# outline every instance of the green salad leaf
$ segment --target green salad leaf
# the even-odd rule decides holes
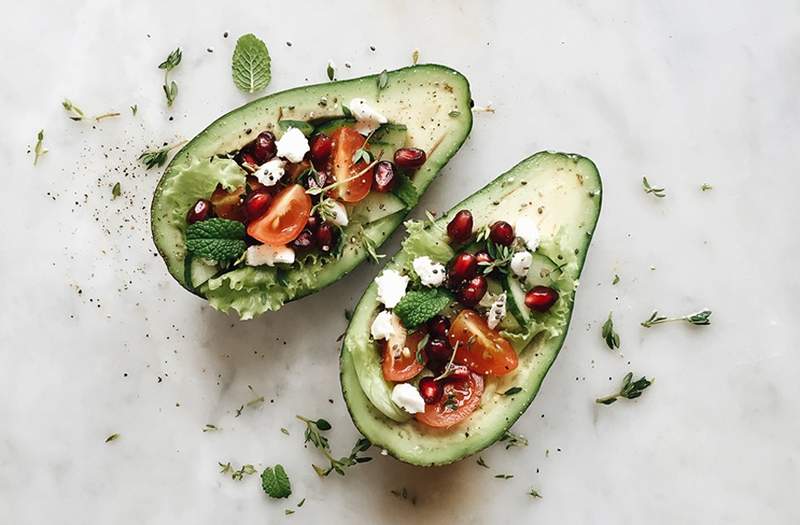
[[[311,136],[314,131],[314,126],[305,121],[293,120],[286,119],[278,121],[278,125],[281,130],[285,132],[290,128],[297,128],[307,137]]]
[[[394,309],[394,313],[398,316],[406,328],[412,329],[429,320],[440,312],[453,300],[451,295],[442,289],[434,288],[408,292],[400,301]]]
[[[241,90],[251,93],[262,90],[269,84],[271,77],[269,52],[264,42],[252,34],[245,34],[238,39],[232,58],[232,74],[235,85]]]
[[[204,221],[200,221],[188,226],[186,232],[186,246],[189,253],[194,256],[219,262],[235,260],[243,254],[247,247],[244,240],[245,234],[245,228],[243,223],[236,221],[218,218],[213,218]]]
[[[287,474],[282,465],[276,463],[275,467],[267,467],[263,472],[261,476],[262,482],[262,487],[266,494],[273,498],[287,498],[291,493],[291,485]]]

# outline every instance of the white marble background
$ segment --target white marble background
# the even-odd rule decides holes
[[[800,395],[797,316],[800,312],[797,149],[800,139],[800,7],[796,1],[748,2],[411,1],[375,2],[149,2],[5,2],[0,34],[3,62],[0,156],[2,160],[0,341],[0,522],[11,524],[316,523],[799,523]],[[477,105],[493,103],[496,114],[476,114],[472,136],[419,206],[443,210],[521,159],[541,149],[575,151],[593,158],[604,176],[604,208],[579,292],[571,335],[534,404],[514,428],[531,440],[527,449],[492,448],[482,454],[491,471],[472,460],[428,471],[379,457],[341,477],[317,478],[309,464],[322,458],[304,446],[296,413],[331,420],[333,449],[346,453],[356,436],[338,389],[336,336],[345,328],[344,309],[353,306],[377,267],[366,265],[345,281],[272,315],[245,324],[210,310],[171,280],[150,241],[147,209],[159,172],[145,172],[134,158],[149,145],[193,136],[216,117],[248,100],[230,81],[230,57],[237,35],[252,31],[267,41],[273,59],[271,91],[325,79],[325,63],[332,57],[342,78],[404,66],[418,47],[422,61],[449,64],[469,76]],[[255,476],[238,482],[219,474],[218,462],[286,465],[295,490],[287,502],[266,499]],[[657,378],[653,387],[637,402],[598,407],[592,399],[613,390],[627,370]],[[679,315],[705,306],[714,310],[712,327],[669,325],[646,330],[638,325],[654,308]],[[173,111],[166,111],[157,64],[177,45],[184,49],[184,61],[173,74],[181,90]],[[116,109],[123,116],[96,124],[68,121],[59,103],[68,96],[91,115]],[[611,309],[622,337],[622,356],[605,348],[599,329]],[[35,169],[28,150],[41,127],[50,151]],[[641,176],[668,189],[663,200],[642,193]],[[267,402],[234,418],[235,408],[255,397],[248,385]],[[389,493],[404,487],[418,499],[415,506]],[[119,180],[124,195],[111,201],[111,186]],[[292,517],[283,514],[303,497],[307,501]],[[533,486],[544,496],[534,501],[526,493]],[[223,430],[203,434],[207,422]]]

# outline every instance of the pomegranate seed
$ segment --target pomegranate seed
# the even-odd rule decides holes
[[[531,309],[540,312],[546,312],[557,301],[559,296],[557,291],[554,289],[546,286],[538,285],[540,286],[535,286],[525,294],[525,305]]]
[[[245,211],[248,219],[252,221],[262,216],[268,210],[272,197],[267,191],[262,190],[258,190],[249,193],[246,198],[245,203]]]
[[[439,401],[443,395],[443,386],[432,377],[428,376],[420,380],[418,387],[420,394],[426,404],[433,404]]]
[[[246,166],[250,168],[250,170],[255,171],[257,168],[258,164],[252,154],[244,151],[240,151],[236,158],[237,162],[242,166]]]
[[[450,372],[446,379],[452,381],[462,381],[468,379],[470,375],[470,371],[466,366],[462,365],[458,365],[452,364],[450,370]]]
[[[490,264],[494,262],[494,258],[485,251],[480,251],[475,254],[476,260],[479,265],[486,265]]]
[[[312,248],[314,244],[314,235],[309,229],[305,229],[292,241],[291,246],[296,251],[302,252],[306,251]]]
[[[313,233],[318,229],[322,221],[320,217],[316,215],[312,215],[308,217],[305,227],[307,229]]]
[[[514,240],[514,232],[512,226],[508,223],[504,221],[497,221],[490,227],[490,239],[497,244],[506,246],[510,246]]]
[[[212,213],[212,206],[210,201],[205,199],[199,199],[188,212],[186,218],[187,223],[190,224],[208,219]]]
[[[473,217],[470,211],[466,210],[460,210],[447,225],[447,233],[451,240],[458,243],[466,242],[472,236],[473,228]]]
[[[333,146],[333,139],[324,133],[319,133],[312,138],[310,144],[310,156],[315,165],[321,165],[325,163],[331,155]]]
[[[458,292],[458,298],[460,302],[466,306],[471,307],[477,305],[486,293],[487,289],[487,282],[485,277],[481,275],[474,277],[464,283]]]
[[[447,338],[450,326],[450,322],[445,316],[437,315],[428,321],[428,325],[429,331],[432,336],[440,338],[445,339]]]
[[[467,253],[462,253],[456,256],[456,257],[451,265],[448,275],[448,281],[451,286],[456,286],[464,281],[473,277],[477,272],[477,261],[474,255]]]
[[[376,164],[373,175],[374,176],[372,188],[375,191],[383,193],[391,191],[395,185],[396,181],[394,166],[390,161],[381,161]]]
[[[428,342],[425,348],[426,353],[430,359],[441,361],[445,361],[449,360],[451,353],[449,345],[445,339],[435,338],[431,338]]]
[[[268,131],[265,131],[259,134],[251,146],[251,153],[257,164],[262,164],[272,159],[275,155],[277,151],[274,134]]]
[[[418,148],[399,148],[394,155],[394,161],[397,166],[403,169],[411,170],[416,169],[423,165],[426,160],[426,153],[422,150]]]
[[[314,238],[321,251],[328,253],[332,250],[336,239],[336,231],[334,226],[327,222],[322,222],[314,234]]]

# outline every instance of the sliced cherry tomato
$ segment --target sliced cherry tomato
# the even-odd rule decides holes
[[[511,344],[496,331],[490,328],[482,316],[470,309],[464,309],[456,316],[451,325],[448,336],[451,346],[459,345],[453,360],[457,363],[466,365],[471,371],[481,374],[500,376],[507,374],[515,369],[518,364],[518,357]]]
[[[389,381],[402,382],[412,379],[422,371],[427,361],[427,357],[423,349],[421,353],[422,362],[417,361],[417,351],[419,343],[425,337],[425,332],[421,330],[405,336],[403,331],[399,337],[393,337],[384,343],[382,366],[384,378]],[[408,352],[404,351],[407,347]]]
[[[435,403],[426,404],[425,411],[415,415],[416,420],[428,426],[444,428],[453,426],[468,417],[479,405],[484,389],[484,378],[480,375],[471,372],[468,378],[459,380],[445,379],[442,398]]]
[[[296,184],[287,187],[280,191],[274,198],[266,213],[248,225],[247,234],[263,243],[275,245],[284,245],[295,239],[302,231],[306,224],[312,208],[312,203],[311,199],[302,186]]]
[[[211,196],[210,200],[215,214],[218,217],[230,220],[245,222],[246,218],[245,210],[243,205],[244,187],[240,187],[230,191],[223,188],[219,183]]]
[[[354,176],[366,169],[368,165],[363,159],[354,164],[353,157],[357,150],[364,146],[365,138],[352,128],[343,127],[333,132],[332,136],[333,142],[333,151],[329,161],[329,169],[334,178],[334,182],[341,182],[343,183],[332,190],[332,196],[346,202],[358,202],[367,196],[372,185],[373,175],[372,170],[368,170],[359,176]]]

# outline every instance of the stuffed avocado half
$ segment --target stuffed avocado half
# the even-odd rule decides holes
[[[367,289],[354,312],[343,342],[340,358],[341,387],[353,421],[366,438],[396,458],[415,465],[430,466],[451,463],[479,451],[499,440],[529,406],[566,338],[578,281],[601,207],[602,191],[600,175],[591,160],[574,154],[541,152],[523,161],[435,221],[407,223],[408,234],[401,250]]]
[[[382,74],[293,89],[263,97],[222,116],[188,143],[173,157],[155,191],[151,211],[153,239],[171,274],[183,287],[206,299],[215,308],[224,312],[235,311],[244,320],[278,308],[287,302],[312,293],[341,278],[372,254],[395,230],[445,164],[463,144],[472,126],[469,83],[459,72],[440,65],[418,65]]]

